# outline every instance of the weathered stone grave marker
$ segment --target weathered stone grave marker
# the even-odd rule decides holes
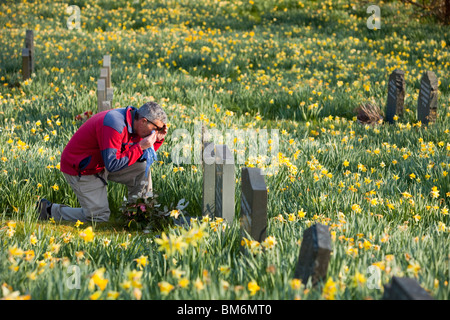
[[[35,68],[35,64],[34,57],[35,59],[34,40],[34,34],[33,30],[26,30],[25,44],[25,48],[28,48],[30,51],[30,67],[31,73],[33,73]]]
[[[253,239],[261,243],[265,240],[267,228],[267,188],[260,168],[249,167],[251,168],[241,168],[241,210],[240,214],[241,236],[244,237],[248,237],[247,234]]]
[[[215,148],[215,205],[215,216],[223,218],[225,220],[230,224],[232,224],[235,216],[235,174],[234,157],[227,145],[217,145]]]
[[[202,211],[202,215],[211,217],[212,219],[215,215],[215,163],[214,142],[203,142],[202,160],[203,180],[203,188]]]
[[[319,281],[323,281],[326,277],[330,256],[332,251],[331,238],[328,227],[321,224],[316,224],[305,230],[302,242],[298,261],[295,272],[294,278],[300,279],[306,286],[309,278],[311,277],[312,285],[315,286]]]
[[[386,121],[392,124],[394,121],[394,115],[403,116],[403,110],[404,106],[405,92],[406,92],[405,87],[404,71],[396,69],[391,74],[389,78],[388,87],[388,93],[386,109]]]
[[[422,124],[426,125],[430,122],[435,122],[437,115],[437,108],[438,80],[434,72],[430,71],[426,71],[423,75],[421,80],[420,89],[418,100],[417,113],[417,118]]]
[[[417,281],[411,278],[401,277],[396,277],[394,276],[391,281],[391,283],[384,286],[385,287],[384,294],[382,299],[385,300],[434,300],[417,282]]]
[[[100,76],[98,80],[97,90],[98,106],[98,112],[104,111],[113,108],[113,96],[114,90],[111,86],[111,55],[103,55],[103,66],[100,70]]]

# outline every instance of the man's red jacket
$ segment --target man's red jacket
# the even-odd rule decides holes
[[[118,171],[137,162],[143,154],[143,151],[138,143],[143,139],[133,132],[133,125],[135,114],[137,109],[131,106],[124,108],[110,110],[101,112],[96,114],[86,121],[75,133],[66,146],[61,156],[60,167],[61,171],[70,175],[91,175],[101,172],[104,168],[111,172]],[[155,151],[160,147],[164,140],[154,142],[154,147]]]

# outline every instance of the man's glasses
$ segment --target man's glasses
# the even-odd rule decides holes
[[[165,125],[162,127],[161,128],[159,127],[151,121],[147,119],[146,119],[148,122],[155,126],[157,131],[159,132],[164,130],[166,127],[166,125]]]

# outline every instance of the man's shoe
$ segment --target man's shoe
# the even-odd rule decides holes
[[[36,207],[39,214],[38,219],[39,220],[47,220],[50,218],[50,214],[49,212],[52,205],[52,203],[46,199],[44,198],[37,202]]]

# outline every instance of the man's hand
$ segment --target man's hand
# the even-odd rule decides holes
[[[166,134],[167,136],[168,129],[166,125],[165,125],[163,130],[157,132],[157,140],[160,141],[165,138]]]
[[[144,150],[148,148],[152,147],[155,142],[157,138],[157,132],[155,131],[153,131],[150,135],[142,139],[139,143],[140,147],[141,145],[142,150]]]

